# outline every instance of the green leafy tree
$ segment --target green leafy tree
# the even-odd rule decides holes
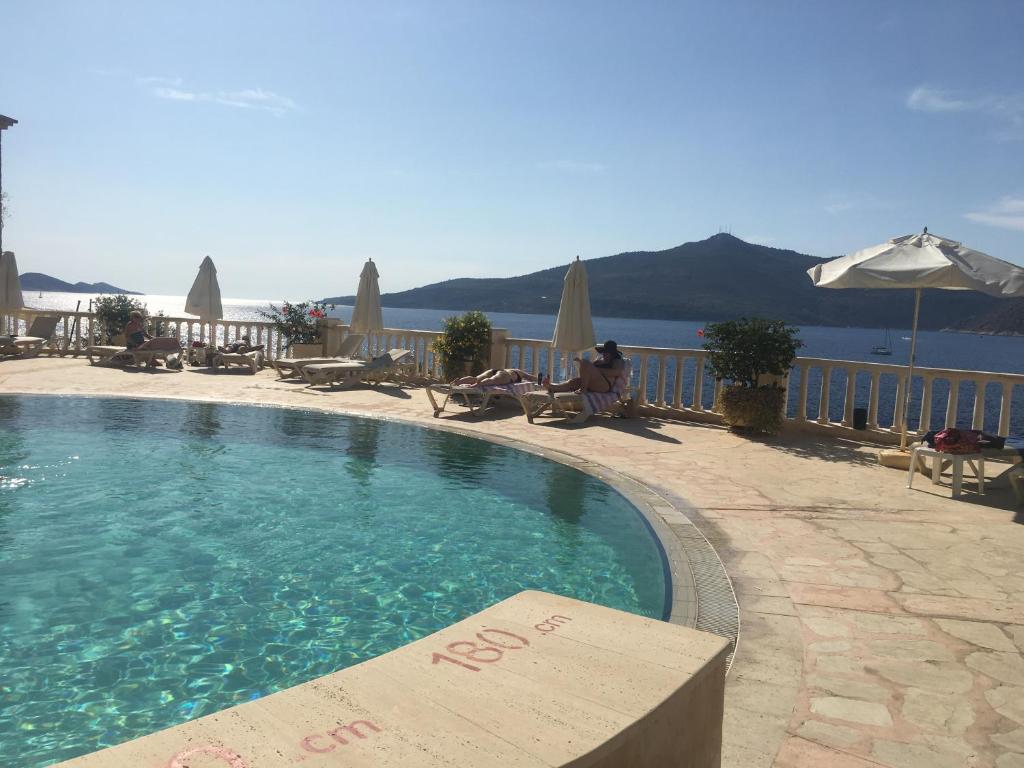
[[[718,379],[729,380],[744,387],[753,388],[758,386],[759,377],[766,374],[780,376],[785,375],[803,342],[797,338],[798,329],[781,321],[756,318],[742,319],[709,324],[704,331],[705,342],[703,346],[708,353],[708,360],[712,374]]]
[[[439,358],[445,380],[451,380],[464,373],[467,363],[471,372],[475,374],[483,370],[489,362],[491,342],[491,323],[485,314],[479,311],[471,311],[459,316],[444,318],[442,335],[436,338],[432,345],[432,350]]]

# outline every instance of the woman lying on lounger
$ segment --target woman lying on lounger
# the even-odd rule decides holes
[[[548,393],[575,392],[582,394],[586,392],[606,393],[612,391],[617,379],[621,377],[625,369],[622,353],[618,351],[616,341],[608,340],[604,344],[596,346],[596,350],[601,356],[595,363],[581,358],[574,358],[579,366],[579,375],[567,381],[555,384],[548,384]]]
[[[451,386],[482,386],[512,384],[524,382],[539,382],[540,375],[535,376],[526,371],[515,368],[505,368],[501,369],[488,369],[475,376],[465,376],[451,381]]]

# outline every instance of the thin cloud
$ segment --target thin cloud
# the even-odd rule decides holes
[[[964,218],[983,224],[1000,228],[1024,231],[1024,198],[1005,197],[1001,200],[984,211],[966,213]]]
[[[911,91],[906,100],[906,105],[909,110],[931,113],[974,113],[994,118],[1001,126],[992,134],[997,140],[1004,141],[1024,140],[1024,94],[988,94],[972,96],[922,85]]]
[[[183,80],[179,77],[169,77],[149,76],[147,77],[136,77],[136,83],[143,85],[155,85],[171,87],[177,87],[183,85]]]
[[[190,91],[175,87],[160,86],[152,89],[152,94],[158,98],[175,101],[212,103],[237,108],[267,111],[279,116],[298,107],[292,99],[260,88],[246,89],[235,91],[202,92]]]

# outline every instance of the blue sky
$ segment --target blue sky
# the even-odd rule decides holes
[[[1018,264],[1024,261],[1024,2],[733,2],[709,3],[483,2],[64,2],[0,0],[4,42],[0,72],[0,112],[21,122],[3,134],[4,183],[12,211],[3,236],[24,271],[41,271],[69,280],[102,280],[151,293],[186,293],[204,254],[214,257],[225,296],[292,299],[355,292],[361,263],[372,256],[386,292],[453,277],[510,275],[627,250],[666,248],[726,229],[745,239],[823,256],[839,255],[923,227]]]

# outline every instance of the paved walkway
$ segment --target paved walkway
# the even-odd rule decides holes
[[[877,466],[871,446],[807,435],[753,442],[712,425],[600,418],[583,427],[528,423],[510,410],[477,419],[459,413],[448,420],[468,432],[493,432],[590,459],[645,482],[683,508],[716,547],[733,579],[741,610],[740,645],[727,686],[724,765],[737,768],[817,766],[848,768],[887,766],[1024,768],[1024,524],[1024,510],[1014,510],[1010,491],[992,489],[981,504],[972,493],[951,501],[948,489],[924,483],[907,491],[905,474]],[[41,359],[0,363],[0,392],[106,393],[236,401],[312,407],[433,423],[424,392],[389,387],[329,393],[277,381],[271,373],[134,372],[92,367],[79,359]]]

